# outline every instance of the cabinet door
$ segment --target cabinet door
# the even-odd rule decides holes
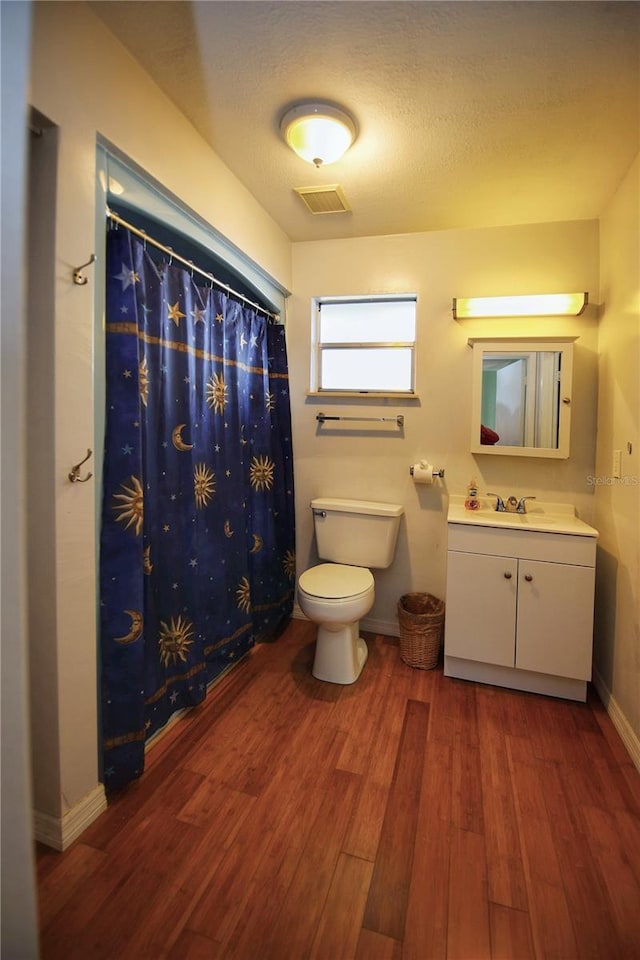
[[[515,559],[449,551],[448,557],[445,623],[445,655],[512,667],[514,663],[517,563]]]
[[[519,560],[518,621],[516,641],[516,667],[557,676],[586,680],[591,678],[595,568],[537,561]]]

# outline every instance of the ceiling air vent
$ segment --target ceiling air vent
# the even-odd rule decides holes
[[[332,184],[319,187],[300,187],[294,189],[308,209],[313,214],[340,213],[350,211],[351,209],[341,188],[338,184]]]

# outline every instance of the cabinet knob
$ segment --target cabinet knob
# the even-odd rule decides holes
[[[525,574],[525,581],[530,582],[534,579],[533,578],[531,574]]]
[[[504,578],[508,580],[512,578],[512,576],[511,572],[505,572],[504,574]]]

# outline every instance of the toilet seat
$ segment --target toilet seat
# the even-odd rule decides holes
[[[298,586],[306,595],[326,601],[342,601],[355,599],[368,593],[374,586],[374,579],[370,569],[335,563],[324,563],[311,568],[300,575]]]

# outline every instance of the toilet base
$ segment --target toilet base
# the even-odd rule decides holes
[[[359,635],[359,620],[351,624],[336,624],[322,625],[318,627],[315,656],[312,672],[313,676],[319,680],[346,685],[354,683],[358,679],[368,657],[368,649],[365,641]]]

